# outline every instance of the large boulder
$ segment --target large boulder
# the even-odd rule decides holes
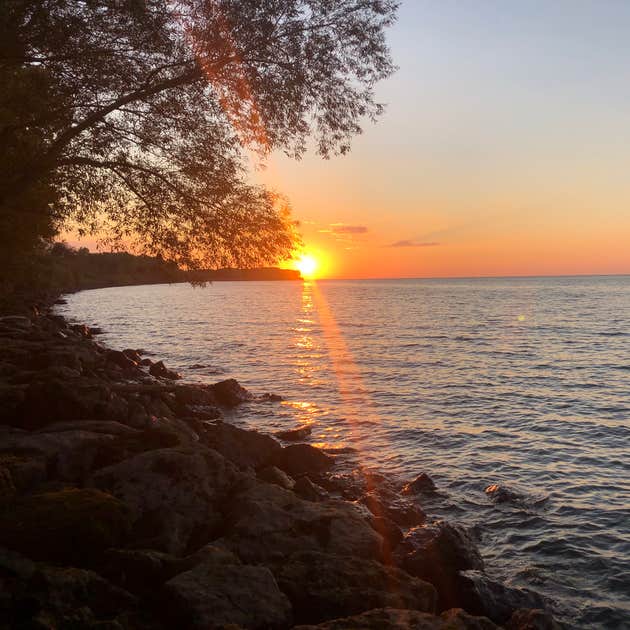
[[[234,407],[242,403],[247,402],[253,399],[253,395],[244,388],[234,379],[225,379],[210,386],[215,397],[218,403],[226,407]]]
[[[399,565],[410,574],[433,584],[438,592],[438,609],[443,610],[456,607],[470,608],[461,605],[462,599],[461,589],[462,583],[461,571],[470,570],[484,571],[484,563],[474,541],[464,529],[444,521],[438,521],[410,529],[395,553]]]
[[[7,547],[17,551],[32,559],[87,566],[100,559],[104,551],[110,547],[118,546],[126,540],[130,524],[128,509],[121,501],[110,495],[95,489],[84,489],[71,488],[62,490],[29,495],[15,501],[0,514],[0,541]]]
[[[291,442],[304,440],[306,438],[311,435],[312,429],[310,425],[304,425],[293,429],[276,432],[275,435],[278,438],[285,441],[291,441]]]
[[[211,561],[201,563],[190,570],[179,574],[165,584],[161,597],[162,604],[178,628],[189,628],[193,630],[209,630],[229,627],[264,630],[289,627],[291,620],[291,606],[285,595],[280,591],[270,570],[264,567]]]
[[[499,630],[498,626],[485,618],[472,616],[461,610],[457,609],[445,611],[442,615],[436,616],[419,611],[396,608],[382,608],[372,610],[355,616],[333,620],[316,625],[306,625],[294,626],[294,630],[436,630]]]
[[[301,499],[292,492],[271,484],[253,481],[246,484],[245,488],[234,494],[226,507],[227,534],[217,543],[235,552],[244,562],[251,563],[273,564],[279,562],[292,553],[309,550],[345,555],[354,555],[367,558],[380,557],[383,542],[381,536],[370,527],[356,507],[344,501],[330,500],[315,503]]]
[[[280,588],[289,598],[294,607],[296,622],[315,623],[329,619],[353,615],[378,607],[398,607],[430,612],[435,611],[436,595],[434,587],[394,567],[389,567],[373,560],[341,555],[331,555],[312,551],[294,553],[276,573]]]
[[[520,609],[536,609],[543,610],[548,607],[548,602],[539,594],[531,590],[511,587],[491,579],[479,571],[467,571],[460,577],[459,586],[460,599],[462,607],[475,614],[485,615],[497,623],[502,625],[507,621]]]
[[[217,451],[240,468],[257,468],[267,463],[275,453],[279,452],[282,448],[276,440],[269,436],[250,430],[246,430],[224,422],[206,424],[206,428],[202,438],[203,442],[211,448]]]
[[[111,492],[129,506],[134,524],[134,538],[138,544],[179,555],[199,540],[200,544],[209,540],[222,521],[219,506],[230,489],[236,478],[236,469],[217,452],[201,446],[190,448],[174,448],[149,451],[97,471],[92,481],[95,486]]]
[[[283,448],[275,452],[271,459],[271,463],[291,476],[295,477],[312,472],[319,472],[330,469],[334,464],[334,458],[328,455],[319,449],[307,444],[295,444]]]

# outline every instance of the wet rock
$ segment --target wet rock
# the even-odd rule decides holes
[[[295,481],[282,471],[274,466],[269,466],[262,469],[257,472],[257,477],[262,480],[279,486],[286,489],[292,489],[295,485]]]
[[[297,495],[306,500],[315,502],[324,500],[330,497],[328,493],[322,488],[310,480],[309,477],[304,475],[298,478],[295,482],[293,489]]]
[[[291,616],[291,606],[285,595],[279,589],[271,572],[268,568],[257,566],[237,565],[209,562],[200,564],[194,568],[178,575],[165,584],[162,594],[162,601],[165,608],[180,628],[190,628],[194,630],[206,630],[224,628],[231,624],[235,627],[257,629],[270,629],[290,626]]]
[[[518,503],[524,501],[524,497],[516,492],[498,484],[491,484],[485,488],[484,493],[496,503]]]
[[[252,481],[243,489],[233,495],[226,507],[227,526],[225,536],[215,543],[236,553],[244,562],[270,564],[282,560],[287,554],[308,550],[373,558],[380,557],[383,539],[369,526],[355,506],[343,501],[331,500],[316,503],[302,500],[292,492],[271,484]]]
[[[195,385],[181,384],[183,385],[177,385],[174,391],[176,399],[180,406],[184,407],[188,405],[213,406],[217,405],[217,399],[214,392],[213,386]]]
[[[216,399],[219,404],[228,407],[234,407],[244,402],[250,401],[252,397],[251,393],[244,388],[234,379],[227,379],[214,384],[211,387]]]
[[[133,360],[127,356],[124,352],[120,351],[113,350],[109,350],[106,354],[106,360],[111,363],[119,367],[124,370],[136,368],[137,364],[135,360]]]
[[[139,364],[142,359],[141,355],[137,350],[133,349],[126,349],[121,352],[125,355],[125,356],[136,364]]]
[[[471,569],[482,571],[484,567],[483,561],[474,542],[464,529],[444,521],[438,521],[411,529],[396,550],[395,554],[399,565],[409,573],[433,584],[438,592],[438,609],[443,610],[454,607],[463,607],[469,610],[468,606],[461,606],[462,598],[461,592],[462,580],[460,572]]]
[[[120,545],[129,531],[129,514],[122,502],[110,495],[94,489],[69,489],[30,495],[14,501],[9,508],[0,514],[0,539],[4,545],[33,559],[85,566],[101,556],[105,549]]]
[[[134,526],[133,536],[137,546],[142,545],[177,555],[185,552],[192,540],[199,539],[207,541],[222,522],[220,504],[234,482],[237,475],[234,467],[215,451],[199,446],[193,448],[173,448],[147,451],[129,459],[97,471],[93,478],[93,485],[111,492],[129,506]]]
[[[296,477],[311,472],[318,472],[330,469],[334,463],[334,458],[324,453],[319,449],[307,444],[298,444],[285,447],[274,453],[271,459],[271,463],[295,478]]]
[[[221,454],[240,468],[257,468],[269,462],[275,453],[281,450],[280,444],[272,437],[252,431],[242,429],[228,423],[220,422],[206,425],[206,429],[202,439],[204,443]]]
[[[510,587],[495,581],[491,579],[479,571],[467,571],[461,577],[459,585],[460,599],[464,608],[472,613],[486,616],[498,624],[503,624],[519,609],[543,609],[547,608],[545,599],[537,593],[530,590]]]
[[[293,429],[284,431],[276,432],[275,435],[276,437],[285,441],[299,441],[303,440],[311,434],[312,430],[311,426],[306,425]]]
[[[276,573],[280,589],[287,594],[294,608],[297,622],[314,623],[334,618],[352,615],[377,607],[394,606],[430,612],[434,612],[436,597],[435,589],[429,584],[411,576],[399,569],[385,566],[376,561],[347,556],[325,554],[318,552],[301,552],[292,555]]]
[[[316,628],[320,630],[424,630],[500,630],[497,626],[488,619],[481,617],[474,617],[459,609],[455,609],[444,612],[441,616],[435,616],[431,614],[417,611],[397,608],[380,608],[347,618],[337,619],[316,625],[305,625],[295,626],[293,630],[312,630]]]
[[[554,620],[553,616],[548,612],[542,609],[519,609],[514,612],[510,618],[503,626],[508,630],[562,630],[563,626]]]
[[[383,493],[377,491],[373,491],[361,497],[361,502],[369,509],[372,514],[378,517],[383,516],[404,527],[410,527],[420,525],[426,520],[426,516],[422,510],[417,506],[401,499],[395,495],[383,495]]]
[[[164,365],[163,361],[159,361],[152,364],[149,369],[149,373],[153,376],[160,378],[172,380],[176,380],[181,378],[181,375],[174,371],[169,369]]]
[[[413,481],[405,484],[400,492],[405,495],[426,494],[434,494],[436,491],[436,487],[432,479],[425,473],[421,473]]]
[[[256,399],[260,402],[281,402],[283,399],[283,397],[277,394],[270,393],[266,392],[268,393],[263,394]]]

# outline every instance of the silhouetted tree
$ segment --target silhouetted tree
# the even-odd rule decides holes
[[[375,119],[383,109],[374,99],[373,86],[393,70],[383,31],[395,19],[396,0],[4,0],[0,18],[0,140],[3,144],[0,178],[1,246],[12,243],[9,231],[23,232],[21,247],[53,233],[64,221],[76,225],[81,231],[106,233],[111,241],[133,243],[145,251],[191,266],[248,266],[268,263],[289,253],[295,240],[293,226],[285,204],[273,193],[248,183],[243,156],[248,149],[263,155],[277,149],[299,159],[311,136],[321,156],[347,152],[351,137],[360,132],[361,119]]]

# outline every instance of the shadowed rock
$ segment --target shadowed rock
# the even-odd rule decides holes
[[[262,469],[257,472],[257,477],[262,480],[279,486],[286,489],[292,489],[295,485],[295,481],[281,470],[274,466],[269,466]]]
[[[189,628],[193,630],[208,630],[224,628],[231,624],[235,627],[251,629],[268,629],[289,627],[291,619],[291,606],[286,596],[280,591],[272,574],[268,568],[258,566],[238,565],[210,561],[198,565],[189,571],[179,574],[165,584],[161,597],[163,605],[179,628]]]
[[[129,506],[134,524],[133,536],[137,542],[158,550],[181,555],[186,550],[193,536],[209,539],[222,520],[218,504],[228,492],[236,477],[236,469],[218,453],[203,447],[193,448],[163,449],[142,453],[132,458],[99,470],[93,477],[93,484],[97,487],[108,490]]]
[[[234,407],[244,402],[252,400],[253,396],[234,379],[228,379],[214,384],[211,387],[218,403],[226,407]]]
[[[130,525],[129,513],[125,505],[115,497],[95,489],[80,489],[69,489],[26,496],[16,501],[0,515],[0,541],[5,545],[33,559],[74,564],[85,566],[98,559],[107,548],[118,546],[126,539]]]
[[[362,630],[499,630],[498,626],[486,618],[472,616],[460,609],[447,610],[439,616],[413,610],[393,608],[379,608],[354,616],[325,622],[318,625],[305,625],[295,626],[294,630]]]
[[[270,463],[287,472],[291,476],[296,477],[311,472],[319,472],[330,469],[334,463],[334,458],[324,453],[319,449],[307,444],[298,444],[285,447],[281,450],[274,453]]]
[[[306,425],[289,430],[281,431],[275,433],[276,437],[285,441],[299,441],[303,440],[311,434],[312,430],[311,426]]]
[[[416,494],[434,494],[436,491],[436,487],[432,479],[425,473],[421,473],[415,480],[404,485],[400,493],[407,495]]]
[[[317,552],[299,552],[291,556],[276,573],[280,589],[287,594],[293,605],[297,622],[315,623],[329,619],[352,615],[377,607],[393,606],[431,612],[435,610],[436,594],[433,586],[409,575],[400,569],[385,566],[373,560],[339,555],[330,555]]]

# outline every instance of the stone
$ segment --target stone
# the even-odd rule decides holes
[[[412,481],[404,485],[400,493],[407,495],[422,494],[434,494],[436,491],[436,487],[434,482],[427,474],[423,472]]]
[[[497,626],[489,620],[481,617],[474,617],[461,610],[449,610],[438,616],[423,612],[397,608],[382,608],[372,610],[350,617],[333,620],[316,625],[304,625],[294,626],[294,630],[446,630],[500,630]]]
[[[151,595],[167,581],[179,572],[179,559],[169,554],[149,549],[108,549],[98,571],[111,582],[136,595],[143,596]]]
[[[463,528],[451,524],[445,521],[438,521],[410,529],[395,551],[397,562],[407,572],[434,585],[438,593],[438,610],[444,610],[455,607],[463,607],[470,611],[469,606],[462,606],[462,597],[461,590],[462,582],[461,571],[470,570],[483,571],[484,563],[474,541]]]
[[[10,451],[0,451],[0,471],[4,471],[1,474],[12,495],[16,492],[24,493],[45,481],[47,477],[47,468],[45,458],[31,453],[27,453],[18,450],[14,452]]]
[[[383,543],[381,536],[370,527],[355,506],[343,501],[331,500],[315,503],[303,500],[292,492],[271,484],[251,480],[239,491],[235,492],[225,507],[226,521],[225,535],[214,543],[233,551],[244,562],[252,564],[264,564],[273,565],[292,553],[310,550],[344,555],[353,555],[369,558],[377,558],[381,555]]]
[[[426,520],[426,516],[422,510],[417,506],[395,495],[391,496],[383,496],[379,491],[373,491],[368,493],[361,498],[361,502],[368,508],[373,515],[379,517],[383,516],[397,524],[404,527],[413,527],[421,524]]]
[[[252,400],[253,396],[234,379],[227,379],[214,384],[211,387],[218,403],[226,407],[234,407],[242,403]]]
[[[329,619],[357,614],[373,608],[393,606],[429,612],[434,612],[437,595],[433,586],[416,578],[395,567],[387,567],[373,560],[341,555],[332,555],[312,551],[294,553],[275,574],[281,590],[288,596],[293,606],[297,623],[315,623]]]
[[[257,474],[258,478],[262,480],[279,486],[286,489],[292,489],[295,485],[295,481],[281,470],[274,466],[268,466],[258,471]]]
[[[372,516],[367,520],[373,529],[381,535],[386,542],[389,552],[393,551],[403,539],[404,535],[400,527],[393,521],[385,516]]]
[[[124,352],[113,350],[108,350],[105,356],[107,361],[123,369],[123,370],[132,369],[137,367],[136,361],[128,357]]]
[[[280,431],[275,433],[275,436],[280,439],[286,441],[300,441],[311,435],[312,429],[310,425],[305,425],[290,430]]]
[[[161,360],[157,362],[152,364],[149,369],[149,373],[153,376],[160,378],[171,380],[176,380],[182,377],[176,372],[167,368]]]
[[[217,423],[206,424],[206,430],[201,438],[204,443],[221,454],[241,469],[250,468],[257,468],[265,464],[272,458],[273,454],[279,452],[281,448],[280,444],[273,438],[255,431],[245,430],[228,423],[219,422]]]
[[[208,562],[200,564],[190,570],[178,575],[165,584],[161,597],[162,604],[177,626],[194,630],[208,630],[230,627],[263,630],[288,627],[291,623],[291,606],[286,596],[280,591],[270,570],[265,567]]]
[[[270,461],[274,465],[294,477],[295,477],[311,472],[319,472],[330,469],[334,464],[334,458],[324,453],[319,449],[307,444],[298,444],[285,447],[281,450],[274,453]]]
[[[548,611],[541,609],[518,609],[513,613],[508,621],[503,625],[508,630],[562,630],[563,626],[558,623]]]
[[[519,609],[547,609],[547,602],[542,596],[532,590],[511,587],[491,579],[480,571],[471,571],[462,574],[459,585],[460,600],[464,608],[472,613],[486,616],[496,623],[503,625]]]
[[[325,490],[316,484],[312,482],[308,476],[305,475],[298,478],[295,482],[293,489],[297,495],[306,500],[315,502],[327,499],[329,496]]]
[[[119,545],[125,540],[129,530],[129,514],[123,503],[109,494],[93,489],[70,488],[62,490],[29,495],[13,502],[9,508],[0,513],[0,539],[4,545],[32,559],[85,566],[101,557],[105,549]]]
[[[134,527],[133,536],[136,544],[177,555],[183,554],[194,541],[207,542],[222,522],[220,507],[236,478],[236,469],[217,452],[201,446],[190,448],[169,448],[143,452],[131,458],[101,469],[95,473],[91,482],[97,487],[111,492],[129,506]]]
[[[484,493],[496,503],[518,503],[524,501],[524,497],[520,494],[504,486],[497,484],[491,484],[485,488]]]

